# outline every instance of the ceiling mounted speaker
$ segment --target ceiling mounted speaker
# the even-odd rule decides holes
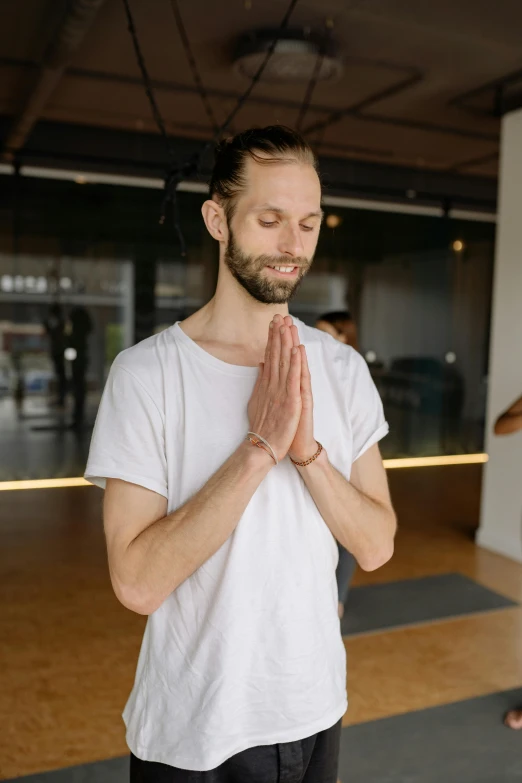
[[[322,55],[321,65],[317,77],[319,81],[338,79],[342,73],[342,63],[335,46],[331,38],[325,39],[316,34],[298,29],[287,29],[283,31],[271,29],[248,32],[240,40],[235,51],[234,66],[236,72],[247,78],[251,79],[264,61],[274,40],[278,39],[273,53],[260,79],[265,82],[276,83],[305,82],[311,79],[318,63],[318,58]]]

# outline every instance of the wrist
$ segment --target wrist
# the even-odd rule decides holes
[[[314,456],[318,450],[319,444],[317,440],[312,440],[309,444],[300,448],[299,452],[289,451],[288,454],[289,458],[294,462],[304,462],[308,460]]]
[[[318,470],[323,470],[330,465],[328,456],[325,448],[323,447],[317,457],[306,465],[294,465],[294,466],[302,476],[306,476],[311,471]],[[307,460],[297,460],[300,462],[304,462]],[[319,449],[316,448],[312,455]],[[310,457],[306,458],[310,460]]]
[[[258,447],[247,441],[244,441],[239,447],[238,451],[247,469],[253,473],[261,472],[268,473],[275,463],[271,455],[264,449]]]

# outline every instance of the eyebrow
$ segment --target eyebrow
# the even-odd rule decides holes
[[[263,211],[273,212],[280,215],[287,214],[285,210],[279,207],[276,207],[268,204],[264,204],[254,210],[257,212],[265,212]],[[312,217],[317,217],[321,219],[325,216],[323,210],[316,211],[312,212],[300,219],[305,220]]]

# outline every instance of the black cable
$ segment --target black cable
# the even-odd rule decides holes
[[[164,223],[168,202],[174,202],[175,214],[177,214],[176,197],[176,189],[180,181],[187,176],[193,176],[198,173],[201,161],[209,148],[217,142],[239,112],[250,95],[253,89],[260,79],[274,52],[280,37],[281,32],[285,29],[298,0],[292,0],[282,20],[275,36],[262,63],[252,78],[250,85],[237,101],[236,105],[224,122],[215,133],[212,139],[207,142],[199,153],[194,154],[191,159],[181,166],[171,166],[165,180],[165,195],[163,200],[160,223]],[[176,230],[180,235],[180,227],[176,224]]]
[[[217,121],[199,72],[187,33],[179,9],[178,0],[170,0],[170,4],[176,23],[179,35],[182,41],[189,64],[191,68],[194,81],[203,104],[212,129],[215,134],[219,131],[219,125]]]
[[[320,153],[324,138],[326,132],[326,128],[320,128],[317,133],[316,137],[313,143],[315,153],[318,158]]]
[[[308,111],[311,101],[319,76],[323,62],[325,53],[325,48],[323,43],[318,52],[315,67],[309,82],[307,88],[296,124],[296,130],[300,133],[306,115]]]
[[[266,67],[274,52],[280,37],[281,32],[286,28],[290,17],[294,9],[297,4],[298,0],[291,0],[289,7],[282,20],[275,36],[262,63],[253,77],[249,86],[245,92],[238,100],[236,107],[230,114],[221,127],[219,136],[227,129],[250,95],[253,89],[260,79]],[[218,139],[215,137],[211,143],[215,142]]]
[[[198,173],[202,159],[210,147],[217,142],[230,125],[245,103],[261,77],[276,48],[281,33],[286,27],[298,0],[292,0],[282,20],[275,36],[262,63],[252,78],[251,83],[237,101],[236,105],[224,122],[215,131],[214,135],[199,152],[194,154],[189,160],[181,164],[173,162],[174,156],[164,122],[156,102],[150,78],[145,64],[132,14],[128,0],[123,0],[125,7],[128,23],[128,28],[131,34],[146,93],[150,103],[155,121],[165,141],[171,162],[165,178],[164,196],[161,208],[160,224],[164,223],[168,204],[172,202],[174,218],[174,226],[180,240],[182,257],[186,254],[186,248],[179,221],[179,210],[177,200],[177,187],[184,178]]]
[[[184,236],[181,227],[181,223],[179,211],[179,201],[176,190],[174,190],[174,194],[172,198],[173,215],[174,227],[177,234],[180,247],[180,253],[182,257],[185,257],[187,253],[186,248],[186,244]]]
[[[144,60],[138,38],[134,21],[128,0],[123,0],[127,16],[128,28],[132,38],[136,55],[141,72],[145,90],[152,110],[153,116],[158,127],[165,142],[169,157],[173,157],[173,150],[158,106],[156,102],[151,82]]]
[[[290,4],[283,18],[272,42],[263,61],[254,75],[249,86],[246,90],[238,99],[236,105],[223,123],[217,130],[213,137],[204,146],[200,152],[196,155],[183,167],[185,175],[197,173],[201,160],[212,145],[219,141],[220,137],[229,127],[231,123],[243,106],[254,88],[260,79],[274,52],[282,32],[286,27],[298,0],[291,0]]]

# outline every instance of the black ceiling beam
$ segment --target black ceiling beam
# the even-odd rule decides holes
[[[522,105],[522,69],[518,69],[503,76],[455,96],[447,104],[457,106],[469,113],[490,117],[500,117],[504,114],[518,108]],[[491,109],[483,109],[469,104],[472,99],[483,96],[491,91]],[[510,86],[519,83],[520,89],[514,95],[508,93]]]
[[[497,160],[499,156],[499,150],[482,156],[466,159],[453,164],[447,170],[456,172],[467,168],[471,168],[490,163]]]
[[[60,81],[74,54],[92,25],[97,14],[105,0],[71,0],[67,5],[64,15],[56,32],[46,50],[35,81],[18,114],[15,118],[4,141],[3,159],[11,160],[18,150],[22,149],[34,126],[38,121],[44,108]]]
[[[382,115],[372,113],[362,116],[357,114],[353,116],[359,120],[363,120],[393,126],[415,130],[421,130],[437,134],[473,139],[479,141],[485,141],[498,143],[500,137],[499,133],[488,133],[463,129],[457,127],[441,125],[424,121],[420,121],[401,118],[394,118]]]
[[[360,114],[362,110],[388,97],[394,96],[422,81],[424,76],[419,72],[414,72],[410,76],[395,82],[391,85],[343,109],[334,111],[324,120],[319,121],[308,126],[305,130],[306,134],[322,131],[350,115]]]

